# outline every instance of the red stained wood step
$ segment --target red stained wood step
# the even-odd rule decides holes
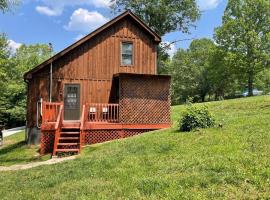
[[[61,134],[79,134],[79,132],[61,132]]]
[[[66,145],[68,146],[71,145],[69,146],[74,145],[79,145],[79,143],[58,143],[58,145]]]
[[[79,152],[79,149],[56,149],[56,152]]]
[[[80,138],[78,137],[60,137],[59,140],[78,140]]]

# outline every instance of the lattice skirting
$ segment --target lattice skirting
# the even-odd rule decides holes
[[[41,145],[40,154],[43,155],[48,153],[52,153],[53,152],[54,140],[54,131],[49,131],[47,132],[42,132],[41,137]]]
[[[124,130],[89,130],[84,132],[83,135],[83,145],[91,144],[100,143],[107,141],[123,138],[130,137],[136,135],[141,134],[145,132],[151,131],[152,130],[138,129],[128,129]]]
[[[151,131],[152,130],[144,129],[126,129],[124,130],[86,130],[82,135],[82,139],[83,143],[82,145],[92,144],[106,142],[104,141],[109,141],[117,139],[129,137]],[[46,154],[51,153],[53,152],[54,140],[54,131],[50,132],[46,132],[42,132],[41,139],[41,145],[40,154],[42,155]]]

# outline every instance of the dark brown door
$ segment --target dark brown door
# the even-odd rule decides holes
[[[64,93],[64,120],[80,120],[80,85],[78,84],[65,84]]]

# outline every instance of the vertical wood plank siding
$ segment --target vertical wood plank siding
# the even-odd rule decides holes
[[[111,26],[92,38],[61,57],[57,60],[53,62],[53,93],[52,95],[53,101],[63,101],[64,92],[63,89],[65,83],[79,83],[81,86],[81,108],[84,103],[108,103],[110,92],[112,85],[113,74],[124,72],[125,73],[152,74],[156,74],[156,54],[157,44],[151,35],[141,28],[132,20],[127,17],[122,19],[112,26]],[[27,115],[28,127],[35,126],[36,112],[36,102],[41,97],[48,102],[49,74],[49,67],[45,67],[34,74],[29,84],[27,107]],[[132,42],[134,50],[134,64],[132,67],[128,66],[121,66],[120,51],[120,45],[123,40]]]

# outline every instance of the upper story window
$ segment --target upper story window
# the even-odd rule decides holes
[[[131,42],[122,42],[121,45],[121,64],[122,66],[133,65],[133,43]]]

